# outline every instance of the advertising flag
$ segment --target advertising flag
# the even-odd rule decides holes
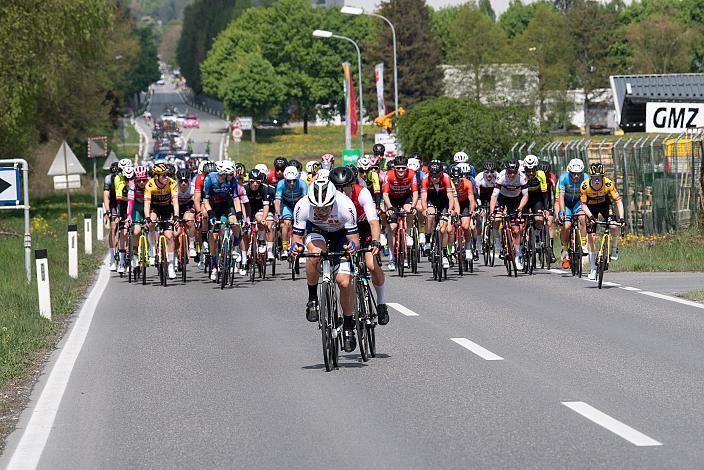
[[[387,113],[385,100],[384,95],[384,66],[383,62],[375,65],[375,78],[377,98],[378,112],[378,116],[385,116]]]

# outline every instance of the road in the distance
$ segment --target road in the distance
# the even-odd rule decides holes
[[[386,301],[393,304],[390,324],[377,329],[379,357],[363,364],[357,353],[343,354],[340,369],[325,373],[318,330],[304,319],[306,290],[304,281],[281,276],[251,285],[240,277],[233,289],[220,290],[202,274],[194,273],[186,286],[177,281],[162,289],[152,268],[150,286],[132,285],[114,275],[100,301],[83,348],[78,356],[38,465],[43,469],[137,468],[504,468],[678,468],[701,468],[704,457],[704,345],[704,309],[655,296],[627,282],[635,279],[646,289],[647,275],[608,274],[607,280],[624,284],[597,290],[595,284],[550,271],[509,279],[502,267],[477,269],[477,273],[439,283],[431,281],[425,261],[420,274],[402,279],[389,275]],[[5,465],[21,437],[38,395],[37,390],[0,460]]]

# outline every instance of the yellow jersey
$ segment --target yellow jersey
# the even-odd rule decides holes
[[[547,192],[548,187],[547,184],[547,179],[545,173],[541,170],[537,170],[532,178],[528,179],[527,177],[528,191],[531,192],[536,191]]]
[[[116,199],[120,201],[127,201],[129,182],[125,176],[121,174],[117,174],[114,180],[114,184]]]
[[[381,186],[378,174],[374,171],[370,170],[367,175],[367,178],[364,179],[367,185],[367,189],[373,194],[379,194],[381,191]]]
[[[601,189],[597,191],[592,188],[590,182],[590,178],[587,178],[580,187],[581,199],[582,204],[593,205],[602,204],[608,202],[608,197],[612,202],[616,202],[620,200],[620,195],[616,190],[615,185],[612,180],[606,177],[603,177],[603,184]]]
[[[146,185],[144,191],[144,200],[150,200],[152,204],[160,206],[170,205],[173,197],[177,197],[178,193],[177,185],[175,180],[171,178],[167,178],[167,182],[165,186],[161,188],[157,185],[155,178],[151,178]]]

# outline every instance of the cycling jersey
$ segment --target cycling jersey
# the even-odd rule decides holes
[[[460,181],[458,185],[454,185],[455,192],[457,197],[458,201],[462,203],[469,200],[469,194],[474,194],[474,189],[471,181],[463,177]]]
[[[588,177],[586,173],[582,173],[578,181],[574,183],[571,179],[569,171],[561,174],[558,183],[558,194],[564,194],[564,198],[565,204],[570,204],[574,205],[575,203],[580,202],[581,194],[580,189],[581,185]]]
[[[305,181],[308,186],[310,186],[315,180],[315,175],[311,173],[308,173],[305,178]]]
[[[309,198],[302,198],[296,204],[294,209],[293,234],[302,236],[316,228],[320,231],[328,233],[344,232],[347,236],[358,232],[357,221],[357,215],[354,202],[341,192],[337,192],[330,213],[323,219],[316,217],[315,209],[310,203]]]
[[[443,173],[440,178],[438,182],[432,181],[430,175],[426,175],[423,179],[421,183],[421,193],[434,193],[439,194],[443,192],[447,193],[448,197],[449,198],[453,197],[453,187],[449,175]]]
[[[131,217],[135,222],[139,222],[143,219],[144,205],[144,188],[139,188],[139,186],[134,179],[129,182],[127,210],[128,217]]]
[[[356,183],[353,187],[353,191],[350,197],[355,207],[357,215],[357,222],[378,220],[378,215],[375,204],[370,191],[366,188]]]
[[[475,187],[475,195],[478,191],[479,203],[484,205],[488,204],[493,193],[496,181],[497,176],[497,172],[492,172],[488,173],[493,177],[489,180],[487,177],[487,173],[483,171],[476,175],[474,189]]]
[[[245,204],[249,203],[249,199],[247,195],[246,191],[244,188],[244,184],[238,184],[237,189],[237,194],[241,202]]]
[[[145,186],[144,195],[145,200],[151,201],[151,205],[162,206],[170,206],[173,196],[177,195],[176,181],[168,177],[165,186],[159,188],[155,178],[151,178]]]
[[[610,200],[616,202],[620,200],[620,195],[616,190],[615,185],[612,180],[606,177],[603,177],[603,184],[601,189],[597,191],[592,188],[590,183],[591,179],[587,178],[580,187],[581,200],[582,204],[593,205],[606,203]]]
[[[204,173],[200,173],[196,176],[194,184],[194,195],[197,194],[202,194],[205,178],[207,175]]]
[[[234,177],[231,181],[227,178],[222,183],[218,179],[218,174],[214,173],[209,173],[204,182],[203,193],[203,197],[209,200],[211,204],[220,204],[228,202],[235,198],[239,198],[238,184]]]
[[[121,174],[117,174],[114,179],[114,189],[116,200],[121,201],[126,201],[128,196],[129,182],[125,176]]]
[[[282,204],[290,208],[294,207],[298,201],[306,195],[308,191],[308,187],[304,181],[300,179],[296,179],[296,184],[291,188],[286,180],[280,180],[276,186],[275,197],[276,200],[280,200]]]
[[[249,205],[250,215],[253,215],[263,210],[265,205],[269,206],[273,202],[275,190],[269,185],[260,183],[260,186],[257,191],[251,190],[251,180],[249,183],[243,186],[249,201]]]
[[[530,178],[526,177],[527,178],[528,192],[534,192],[538,191],[543,192],[547,192],[547,179],[545,173],[541,170],[537,170],[534,175]]]
[[[496,179],[496,181],[492,196],[498,197],[500,195],[507,198],[516,198],[528,195],[526,176],[519,172],[512,177],[508,177],[506,170],[502,170]]]
[[[416,180],[418,184],[419,188],[420,188],[422,181],[425,177],[428,174],[422,170],[418,169],[420,170],[416,171]]]
[[[377,173],[373,171],[369,171],[366,178],[364,180],[366,184],[367,189],[374,194],[381,194],[381,185],[379,177]]]
[[[278,182],[283,180],[283,175],[281,178],[277,177],[276,172],[277,171],[273,168],[271,169],[270,169],[267,175],[267,183],[271,185],[276,186]]]
[[[386,178],[382,188],[384,193],[388,193],[390,198],[399,199],[418,191],[418,185],[414,171],[409,169],[406,173],[403,178],[398,176],[395,170],[391,170],[386,173]]]
[[[177,184],[178,192],[179,206],[180,208],[187,205],[193,203],[194,187],[195,181],[189,183],[186,189],[182,191],[180,182]]]
[[[116,203],[116,195],[114,189],[114,180],[117,175],[110,173],[104,178],[104,191],[109,191],[109,206],[114,207]]]

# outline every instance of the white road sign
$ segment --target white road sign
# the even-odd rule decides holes
[[[692,129],[704,127],[704,103],[683,103],[661,102],[648,102],[646,105],[646,132],[651,133],[678,133],[683,132],[688,129]]]
[[[238,120],[240,125],[239,127],[243,130],[251,130],[253,125],[253,118],[251,117],[238,117],[237,120]]]
[[[0,204],[7,204],[18,205],[20,198],[20,184],[19,169],[12,167],[0,167]]]

